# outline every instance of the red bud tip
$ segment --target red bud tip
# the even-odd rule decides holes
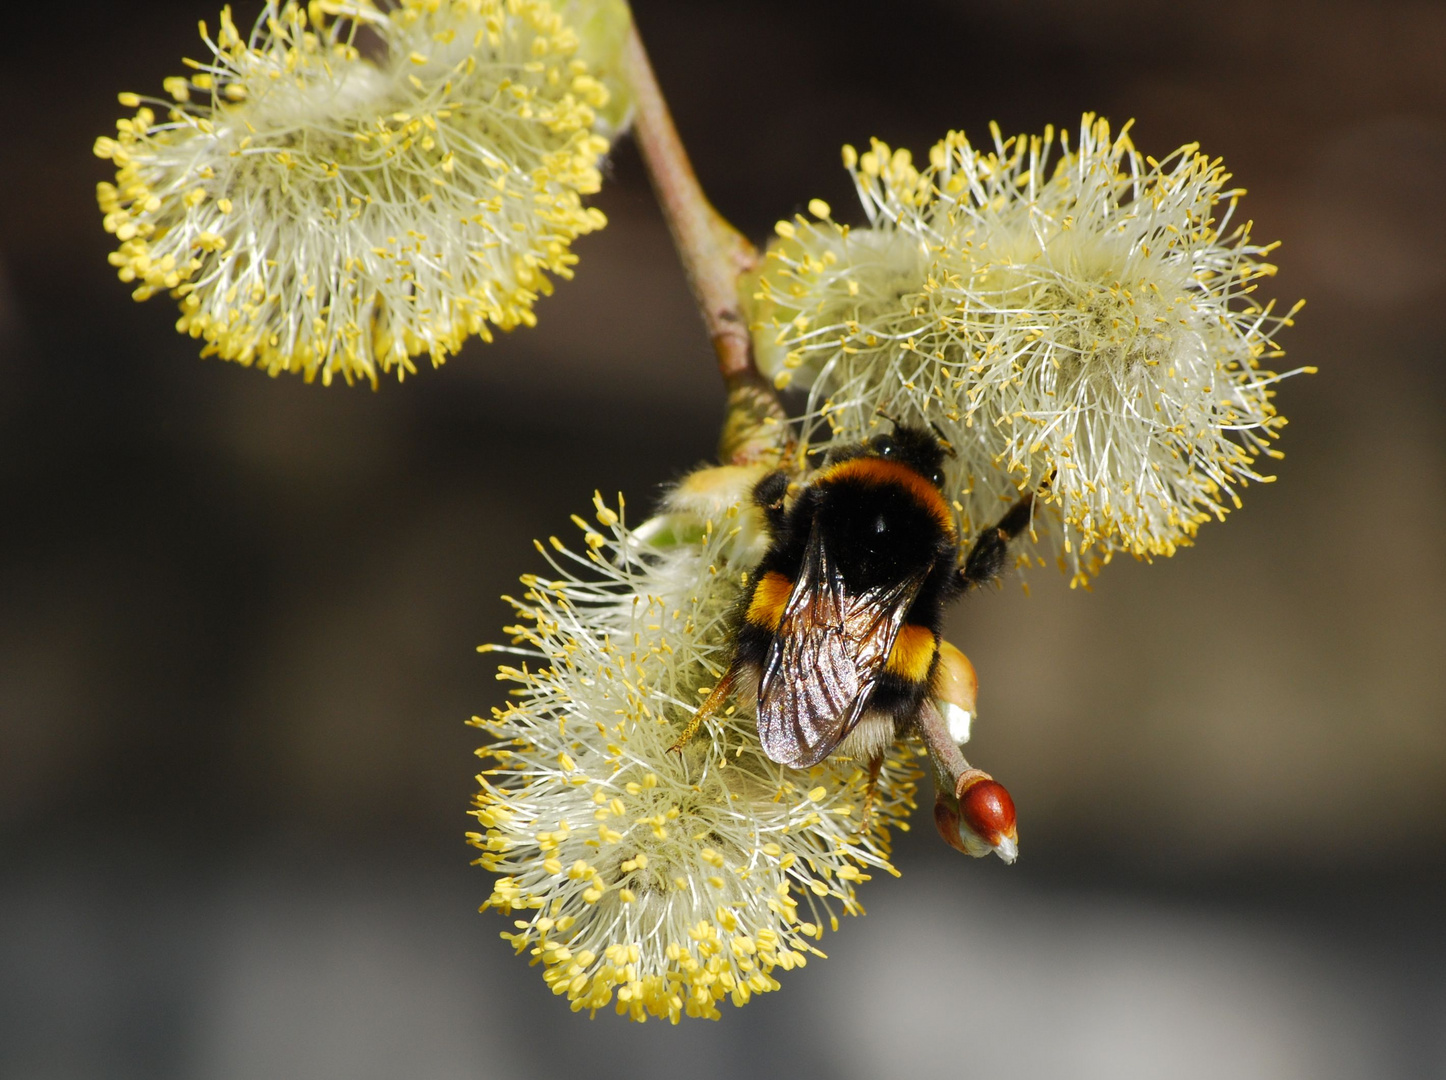
[[[1006,839],[1017,842],[1015,807],[1007,789],[987,775],[974,769],[961,775],[958,787],[960,814],[964,826],[992,845],[996,846]]]

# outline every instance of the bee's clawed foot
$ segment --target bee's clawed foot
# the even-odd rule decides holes
[[[873,806],[883,763],[883,755],[879,754],[870,761],[867,787],[861,811],[861,818],[860,835],[866,835],[872,826]]]

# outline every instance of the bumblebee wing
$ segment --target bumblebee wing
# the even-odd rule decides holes
[[[926,577],[925,570],[887,587],[851,596],[817,529],[812,532],[802,569],[779,622],[759,683],[758,728],[761,743],[769,759],[800,769],[822,761],[858,723],[907,612]]]

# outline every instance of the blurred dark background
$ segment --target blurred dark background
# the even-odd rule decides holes
[[[711,451],[721,402],[709,350],[632,146],[620,144],[600,204],[612,225],[579,245],[579,276],[539,306],[541,324],[379,392],[316,387],[198,358],[165,299],[137,306],[113,275],[92,189],[109,171],[89,150],[120,114],[116,90],[158,91],[215,5],[165,0],[128,5],[86,1],[13,11],[0,44],[0,88],[11,106],[0,202],[0,1077],[322,1078],[987,1075],[1001,1077],[1446,1077],[1446,558],[1446,375],[1446,4],[1230,0],[1207,7],[1123,1],[635,4],[702,181],[724,213],[757,239],[815,195],[857,218],[837,147],[874,135],[921,152],[947,129],[1074,127],[1085,109],[1136,122],[1136,144],[1157,156],[1194,139],[1233,168],[1260,238],[1280,237],[1278,295],[1311,301],[1285,345],[1320,374],[1283,385],[1287,460],[1226,525],[1206,525],[1195,548],[1153,567],[1116,560],[1089,595],[1042,574],[961,607],[949,632],[980,670],[982,715],[969,756],[1008,783],[1020,807],[1023,856],[1016,866],[965,860],[939,844],[923,815],[898,854],[904,878],[865,887],[870,913],[827,941],[831,959],[785,977],[783,992],[682,1030],[574,1016],[497,937],[504,920],[474,913],[490,887],[462,844],[476,737],[462,722],[499,700],[489,661],[473,653],[509,616],[498,596],[536,563],[530,538],[563,532],[597,487],[642,504]]]

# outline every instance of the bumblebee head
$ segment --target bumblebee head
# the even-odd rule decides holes
[[[893,433],[874,436],[865,445],[865,454],[899,462],[910,467],[941,489],[944,483],[943,462],[949,450],[933,433],[925,429],[896,423]]]

